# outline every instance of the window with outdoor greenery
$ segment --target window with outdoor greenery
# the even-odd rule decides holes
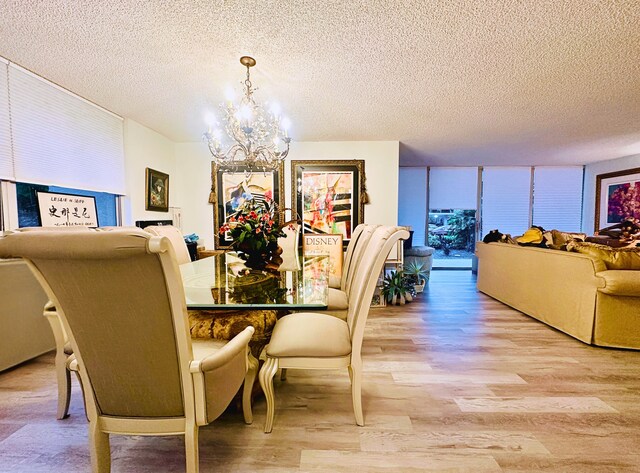
[[[433,247],[436,251],[434,259],[471,259],[475,246],[475,234],[476,214],[476,210],[454,209],[431,209],[429,213],[429,227],[428,240],[429,246]]]
[[[70,194],[95,197],[98,214],[98,222],[100,226],[117,226],[116,198],[116,194],[75,189],[56,186],[52,186],[24,183],[16,183],[16,187],[18,211],[18,223],[20,228],[27,227],[40,226],[40,221],[36,191]]]

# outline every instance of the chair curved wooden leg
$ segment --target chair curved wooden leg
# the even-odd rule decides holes
[[[92,473],[110,473],[111,462],[110,449],[109,434],[106,433],[100,430],[98,420],[89,423],[89,433],[90,453],[92,469]]]
[[[361,388],[362,386],[362,370],[361,361],[358,360],[356,363],[352,363],[349,367],[349,370],[351,381],[352,399],[355,417],[357,425],[364,426],[364,420],[362,406]]]
[[[257,359],[250,353],[248,355],[248,370],[245,376],[243,392],[243,399],[242,404],[243,408],[244,422],[247,424],[252,424],[253,420],[251,400],[253,388],[256,376],[257,376],[259,363]]]
[[[58,363],[58,357],[56,357],[56,372],[58,388],[58,396],[57,419],[60,420],[67,418],[69,415],[69,410],[71,391],[71,375],[66,366],[66,356],[62,363]]]
[[[265,396],[267,407],[266,417],[264,431],[266,433],[272,432],[275,409],[275,401],[273,383],[273,379],[278,369],[278,359],[267,357],[265,362],[259,373],[259,381]]]
[[[280,379],[281,381],[285,381],[287,378],[287,370],[286,368],[282,368],[281,370]]]
[[[194,424],[188,425],[191,423],[187,422],[185,433],[185,444],[186,466],[186,473],[199,473],[199,450],[198,439],[199,427]]]

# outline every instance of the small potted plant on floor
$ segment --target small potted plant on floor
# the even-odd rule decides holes
[[[426,284],[430,277],[430,273],[425,264],[415,261],[411,261],[404,268],[403,272],[406,276],[413,284],[416,293],[422,293]]]
[[[383,281],[382,295],[384,296],[387,302],[393,305],[398,304],[402,305],[413,300],[412,293],[412,285],[402,271],[391,271],[391,273],[386,275]]]

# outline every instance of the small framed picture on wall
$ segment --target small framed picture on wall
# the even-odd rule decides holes
[[[627,219],[640,219],[640,168],[626,170],[598,175],[596,178],[595,227],[595,231],[620,223]]]
[[[155,211],[168,212],[169,208],[169,175],[146,167],[146,204],[145,206],[146,210]]]

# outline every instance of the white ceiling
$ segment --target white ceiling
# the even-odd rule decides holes
[[[581,164],[640,152],[640,0],[563,0],[271,1],[241,0],[236,1],[62,0],[0,0],[0,55],[19,64],[123,116],[129,117],[177,141],[198,141],[204,129],[204,114],[223,100],[225,86],[239,86],[245,72],[238,60],[243,53],[253,55],[259,62],[251,75],[260,100],[277,98],[292,120],[295,141],[355,140],[400,140],[402,165]]]

